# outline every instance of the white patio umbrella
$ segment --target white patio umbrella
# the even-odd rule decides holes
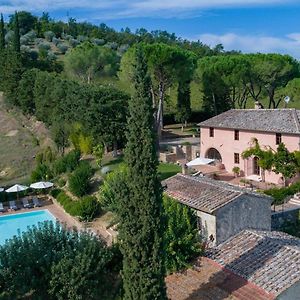
[[[4,190],[5,189],[0,187],[0,192],[3,192]]]
[[[195,159],[191,161],[186,164],[189,167],[203,165],[208,165],[214,162],[216,160],[211,159],[198,157],[198,158]]]
[[[5,192],[10,193],[17,192],[17,193],[28,189],[28,187],[26,186],[21,185],[17,184],[7,189]]]
[[[17,184],[13,186],[6,190],[5,191],[5,192],[10,193],[17,193],[17,201],[19,198],[19,194],[18,194],[19,192],[27,190],[29,188],[26,186]]]
[[[51,188],[53,185],[53,183],[49,182],[40,181],[42,182],[37,182],[30,185],[31,188],[36,189],[44,189]]]

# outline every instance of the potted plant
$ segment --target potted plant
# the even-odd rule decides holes
[[[240,173],[240,168],[236,166],[236,167],[233,168],[232,171],[234,173],[235,177],[238,177]]]

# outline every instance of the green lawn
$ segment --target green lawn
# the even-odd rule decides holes
[[[176,174],[181,171],[181,167],[175,164],[164,163],[160,163],[158,167],[158,171],[159,177],[161,181],[166,179]],[[124,160],[123,156],[116,158],[112,158],[111,156],[109,157],[105,157],[103,160],[103,166],[107,166],[109,167],[111,171],[116,170],[124,161]]]
[[[180,172],[181,172],[181,167],[175,164],[164,163],[160,163],[158,167],[158,171],[160,180],[162,181]]]

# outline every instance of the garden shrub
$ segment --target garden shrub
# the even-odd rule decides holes
[[[79,201],[75,201],[70,198],[64,191],[62,191],[57,195],[56,199],[60,205],[64,208],[66,212],[73,216],[79,216],[80,214],[80,205]]]
[[[84,196],[88,192],[90,185],[90,179],[92,175],[93,171],[89,163],[85,162],[81,162],[79,165],[71,175],[69,179],[69,186],[70,190],[75,196],[79,197]]]
[[[128,188],[126,184],[127,169],[126,165],[121,165],[118,169],[112,172],[107,175],[103,184],[100,189],[100,199],[101,207],[116,213],[118,212],[118,208],[120,204],[119,201],[124,197],[125,197],[128,192]]]
[[[54,166],[53,164],[54,173],[57,175],[67,172],[72,172],[78,166],[81,154],[79,150],[72,150],[67,154],[59,159],[55,161]]]
[[[50,193],[58,202],[64,209],[64,210],[72,216],[74,216],[79,217],[80,221],[91,221],[100,214],[101,210],[101,207],[99,201],[95,198],[97,197],[90,196],[86,196],[78,200],[72,200],[72,198],[68,196],[65,192],[59,189],[55,189],[50,192]]]
[[[31,175],[31,181],[34,182],[44,180],[48,180],[52,178],[53,177],[52,174],[51,170],[47,164],[41,163],[42,164],[38,164],[36,168],[33,171]]]
[[[100,204],[96,197],[92,196],[85,196],[78,202],[80,202],[79,211],[80,220],[83,221],[91,221],[100,214],[101,210]]]
[[[55,198],[57,198],[57,196],[63,191],[61,189],[55,188],[50,191],[50,195]]]
[[[279,188],[274,188],[264,191],[264,193],[274,198],[272,205],[276,205],[283,204],[285,199],[286,198],[295,194],[296,193],[300,192],[300,182],[297,182],[287,187]]]
[[[170,273],[180,270],[189,266],[190,261],[201,253],[200,242],[197,224],[197,218],[193,210],[188,207],[169,197],[165,196],[163,198],[163,202],[166,224],[166,229],[164,234],[165,248],[166,253],[165,260],[165,264],[167,272]]]
[[[111,270],[115,269],[114,264],[118,257],[114,258],[116,251],[107,247],[103,241],[89,233],[66,229],[60,225],[56,225],[51,222],[40,223],[40,224],[13,238],[0,247],[0,299],[49,299],[78,300],[89,299],[93,300],[100,299],[106,299],[112,292],[112,288],[111,283],[114,282],[114,275]]]

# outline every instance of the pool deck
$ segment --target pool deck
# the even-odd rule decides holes
[[[64,210],[54,199],[46,198],[44,199],[39,199],[42,207],[28,208],[21,208],[16,211],[7,210],[6,212],[0,213],[0,216],[2,216],[22,213],[43,210],[47,209],[60,223],[65,225],[68,228],[74,228],[74,227],[78,230],[86,230],[94,233],[98,235],[110,246],[115,238],[114,232],[99,225],[96,221],[88,224],[81,222],[79,222],[76,218],[71,216],[67,213]],[[22,206],[17,206],[20,207]]]

